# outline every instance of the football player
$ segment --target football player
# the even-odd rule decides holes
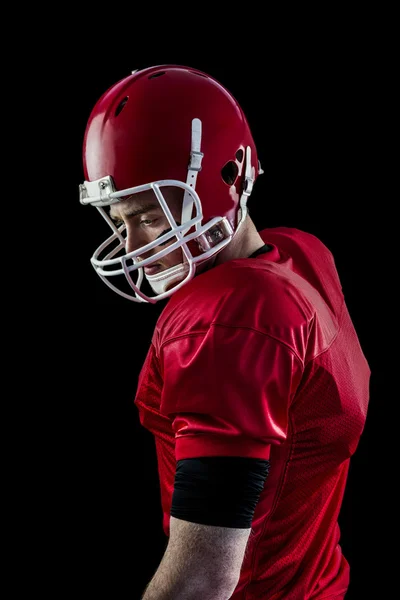
[[[349,565],[341,549],[338,520],[351,459],[364,428],[368,406],[370,370],[346,305],[332,253],[321,240],[306,231],[282,226],[258,231],[248,212],[247,201],[262,170],[248,121],[237,101],[223,85],[208,74],[184,65],[159,65],[131,73],[105,91],[94,106],[85,131],[83,149],[84,182],[80,187],[80,203],[95,207],[111,229],[109,235],[90,258],[96,272],[111,289],[137,305],[167,300],[156,325],[150,347],[138,379],[135,400],[141,424],[154,434],[159,470],[164,531],[169,542],[159,567],[143,593],[146,600],[159,598],[309,600],[344,598],[349,582]]]

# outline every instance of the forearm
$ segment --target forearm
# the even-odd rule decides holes
[[[180,568],[178,564],[172,565],[168,559],[168,556],[164,555],[159,567],[146,589],[141,600],[228,600],[231,596],[236,586],[235,584],[229,584],[225,581],[213,582],[205,573],[201,573],[199,568],[196,573],[190,569]]]
[[[203,582],[203,584],[186,581],[170,583],[170,581],[155,576],[148,585],[141,600],[228,600],[231,596],[235,586],[223,589],[217,588],[211,589],[208,582]]]
[[[241,566],[250,530],[205,525],[182,520],[171,516],[170,523],[170,534],[168,544],[158,569],[146,589],[141,600],[228,600],[232,595],[239,580]]]

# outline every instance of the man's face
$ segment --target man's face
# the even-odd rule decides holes
[[[168,231],[171,227],[165,214],[153,191],[150,190],[138,193],[127,199],[110,206],[110,217],[118,224],[124,223],[126,228],[126,254],[134,251],[153,241]],[[179,248],[162,258],[156,263],[144,268],[145,273],[151,275],[163,271],[183,262],[185,258],[181,249]],[[177,188],[161,188],[163,195],[176,222],[180,225],[183,190]],[[172,239],[140,256],[142,260],[152,256],[177,240],[174,236]]]

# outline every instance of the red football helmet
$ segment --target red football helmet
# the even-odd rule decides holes
[[[256,178],[261,171],[254,142],[246,117],[235,99],[220,83],[205,73],[189,67],[173,65],[160,65],[136,71],[109,88],[96,103],[90,115],[84,135],[83,152],[84,184],[80,185],[80,203],[96,206],[114,232],[96,251],[90,260],[96,271],[108,286],[126,298],[138,302],[155,302],[172,294],[194,276],[197,266],[212,258],[229,243],[246,216],[246,204]],[[170,229],[157,239],[125,254],[125,227],[115,225],[104,208],[146,190],[152,190],[168,220]],[[141,290],[144,268],[177,248],[182,248],[182,263],[157,275],[146,277],[156,295],[152,296]],[[172,215],[162,191],[165,186],[176,186],[184,191],[180,224]],[[135,294],[125,292],[109,281],[120,274]],[[155,248],[157,252],[143,260],[142,256]]]

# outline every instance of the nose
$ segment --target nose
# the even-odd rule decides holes
[[[126,254],[134,252],[151,242],[152,240],[141,231],[137,228],[131,227],[128,221],[126,224],[126,237],[125,250]],[[158,250],[154,249],[140,255],[140,258],[143,260],[153,254]]]
[[[135,240],[131,230],[127,225],[126,229],[126,233],[125,250],[127,254],[136,250],[141,245],[138,243],[137,236]]]
[[[133,228],[128,224],[126,224],[126,237],[125,250],[127,254],[135,251],[148,243],[148,241],[142,236],[140,234],[137,230],[133,231]]]

